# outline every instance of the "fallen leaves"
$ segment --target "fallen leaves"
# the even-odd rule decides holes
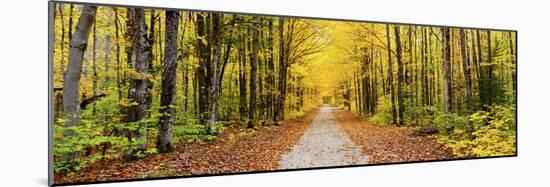
[[[56,174],[54,178],[56,184],[80,183],[104,181],[136,179],[163,177],[214,174],[247,172],[258,171],[275,170],[279,168],[279,162],[284,154],[288,152],[304,133],[318,112],[315,108],[303,117],[289,121],[277,126],[258,126],[256,130],[231,127],[218,135],[218,139],[214,141],[189,143],[185,145],[176,145],[175,151],[153,155],[130,163],[125,163],[121,160],[101,160],[77,172],[64,175]]]
[[[365,154],[370,156],[370,164],[390,163],[416,161],[436,160],[449,159],[454,158],[451,152],[442,145],[438,144],[434,137],[427,136],[410,136],[416,128],[410,127],[378,126],[370,124],[367,120],[355,116],[349,112],[344,110],[334,110],[334,114],[344,130],[356,144],[361,146]]]

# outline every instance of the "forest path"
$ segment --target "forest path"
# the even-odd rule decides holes
[[[342,129],[339,123],[333,115],[333,110],[338,110],[338,108],[327,105],[323,105],[311,125],[304,134],[296,145],[293,146],[292,150],[283,156],[280,162],[280,169],[287,169],[336,166],[363,164],[367,164],[369,160],[369,156],[363,155],[361,147],[355,144]]]

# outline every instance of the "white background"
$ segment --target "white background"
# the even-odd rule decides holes
[[[550,23],[549,5],[541,1],[514,1],[502,0],[495,2],[476,0],[445,1],[439,0],[378,0],[374,1],[358,0],[332,0],[326,1],[286,0],[157,0],[149,2],[145,0],[87,0],[91,2],[120,3],[124,4],[257,13],[367,20],[509,29],[518,30],[519,96],[519,157],[507,158],[397,165],[291,172],[149,181],[98,185],[94,186],[263,186],[389,186],[550,186],[548,179],[549,140],[550,126],[548,122],[548,100],[550,73],[549,49]],[[47,19],[47,0],[11,0],[2,2],[0,6],[0,179],[0,186],[47,186]]]

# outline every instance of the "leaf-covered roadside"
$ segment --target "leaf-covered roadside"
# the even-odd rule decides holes
[[[279,168],[279,161],[284,154],[289,151],[299,139],[318,113],[318,109],[314,109],[302,117],[287,122],[279,126],[260,126],[255,130],[238,127],[231,127],[219,134],[217,140],[191,143],[187,145],[176,145],[176,151],[151,156],[129,163],[125,163],[118,159],[112,160],[101,160],[75,173],[55,177],[55,184],[104,181],[132,179],[139,179],[155,177],[176,176],[228,173],[273,170]]]
[[[341,125],[343,129],[355,143],[361,146],[365,154],[370,156],[369,164],[392,163],[398,162],[417,161],[433,160],[452,159],[453,155],[450,150],[439,144],[435,138],[427,136],[411,136],[415,128],[409,127],[381,126],[371,124],[365,119],[355,116],[347,111],[337,109],[334,113]]]

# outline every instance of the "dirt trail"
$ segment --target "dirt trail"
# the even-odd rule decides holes
[[[339,123],[333,114],[332,114],[334,110],[338,110],[338,108],[325,105],[320,108],[319,114],[315,118],[309,128],[301,138],[299,142],[294,146],[290,152],[283,156],[280,162],[280,169],[308,168],[313,167],[318,167],[337,166],[348,165],[367,164],[369,160],[368,156],[363,155],[361,147],[355,144],[342,129]]]

